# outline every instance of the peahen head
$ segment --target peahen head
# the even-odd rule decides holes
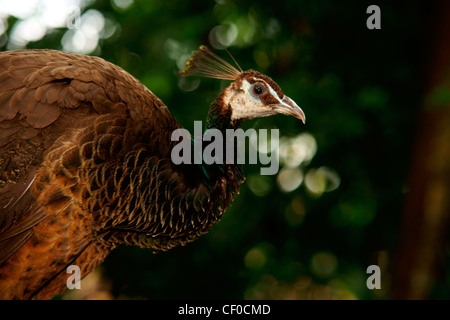
[[[229,80],[233,81],[229,86],[225,88],[212,105],[210,111],[210,117],[218,116],[227,118],[230,123],[239,123],[243,120],[280,114],[284,114],[293,116],[301,120],[304,124],[306,119],[303,111],[293,100],[286,96],[276,82],[269,77],[259,72],[252,70],[242,71],[238,64],[239,71],[227,62],[213,53],[205,46],[200,46],[198,50],[193,52],[192,56],[186,63],[186,68],[179,73],[183,76],[187,76],[194,75],[213,78]]]

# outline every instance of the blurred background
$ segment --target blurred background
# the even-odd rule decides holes
[[[163,101],[181,124],[191,130],[194,120],[204,120],[209,105],[228,83],[212,79],[180,78],[177,73],[200,43],[210,46],[223,58],[230,60],[220,43],[225,45],[243,69],[255,69],[272,77],[280,86],[306,113],[307,125],[291,117],[279,116],[249,121],[243,127],[280,129],[280,142],[271,152],[279,151],[280,169],[275,176],[260,176],[260,165],[245,165],[247,179],[239,195],[218,224],[206,235],[186,246],[153,255],[151,250],[124,246],[115,250],[97,270],[82,281],[82,289],[65,292],[60,299],[450,299],[450,248],[449,244],[450,184],[450,9],[449,1],[411,1],[404,3],[389,1],[282,1],[264,0],[249,2],[226,0],[207,1],[163,0],[0,0],[0,50],[31,48],[48,48],[99,56],[122,67],[140,80]],[[365,24],[370,15],[365,11],[373,3],[381,8],[381,30],[369,30]],[[381,272],[381,289],[369,289],[366,284],[369,265],[379,265]]]

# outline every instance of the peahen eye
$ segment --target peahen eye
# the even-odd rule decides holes
[[[255,83],[254,85],[253,83],[252,89],[252,93],[257,96],[261,95],[265,90],[264,84],[263,86],[261,83]]]

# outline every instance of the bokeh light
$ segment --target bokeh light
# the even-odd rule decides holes
[[[201,44],[209,45],[223,58],[230,60],[223,47],[227,48],[243,69],[255,69],[272,77],[286,94],[301,105],[308,118],[306,125],[291,117],[277,116],[244,122],[244,128],[278,129],[279,141],[259,134],[249,140],[247,153],[254,151],[260,156],[275,155],[279,156],[279,171],[273,176],[260,175],[261,164],[244,166],[247,179],[220,222],[206,235],[191,245],[156,255],[149,250],[129,247],[116,249],[95,273],[85,279],[82,292],[68,292],[62,298],[71,299],[163,298],[306,299],[386,299],[392,294],[392,275],[401,273],[391,255],[414,255],[417,246],[404,246],[405,250],[399,250],[400,229],[410,226],[423,230],[421,219],[401,220],[400,215],[410,213],[403,204],[411,197],[411,182],[423,168],[432,168],[433,178],[441,178],[435,189],[416,194],[418,201],[409,207],[419,211],[421,195],[428,197],[423,209],[436,227],[421,238],[414,232],[405,233],[411,239],[445,239],[443,233],[437,236],[442,222],[446,185],[437,168],[445,168],[448,136],[443,135],[423,140],[437,146],[433,152],[412,152],[416,136],[421,135],[416,123],[427,124],[425,132],[431,136],[437,121],[444,118],[449,100],[448,67],[440,66],[446,80],[430,89],[429,95],[423,96],[424,88],[430,86],[422,71],[432,69],[423,60],[421,49],[426,33],[422,27],[435,18],[415,3],[407,9],[393,2],[383,4],[383,32],[368,32],[364,27],[365,5],[361,2],[349,4],[328,2],[286,1],[276,2],[276,9],[267,1],[248,3],[226,0],[196,3],[186,1],[132,0],[0,0],[0,47],[4,50],[31,48],[48,48],[101,56],[125,69],[141,81],[164,102],[180,124],[189,129],[194,121],[204,120],[209,106],[229,82],[178,76],[190,54]],[[449,253],[437,245],[422,248],[428,255],[420,260],[426,265],[436,250],[442,262],[439,274],[427,273],[411,282],[431,281],[425,290],[430,298],[449,299]],[[366,287],[366,267],[374,262],[383,269],[382,289],[375,292]],[[435,159],[433,164],[411,169],[412,157]],[[428,110],[439,110],[440,114],[427,120],[419,111],[424,100]],[[424,46],[435,62],[434,55],[447,51]],[[436,36],[437,42],[443,45],[449,42]],[[449,132],[443,120],[441,132]]]
[[[280,146],[279,150],[280,154],[280,162],[289,168],[293,168],[298,166],[303,163],[307,164],[313,158],[317,151],[317,144],[315,139],[312,134],[306,133],[302,133],[292,138],[284,137],[280,138]]]
[[[302,182],[304,177],[302,171],[298,168],[288,168],[286,167],[281,169],[279,173],[278,172],[277,181],[278,185],[282,191],[286,192],[290,192],[298,188]]]

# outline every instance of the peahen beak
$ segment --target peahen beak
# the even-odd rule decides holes
[[[301,120],[305,125],[306,119],[305,115],[302,109],[291,99],[287,96],[286,97],[285,95],[280,104],[275,105],[275,106],[274,110],[280,113],[293,116]]]

